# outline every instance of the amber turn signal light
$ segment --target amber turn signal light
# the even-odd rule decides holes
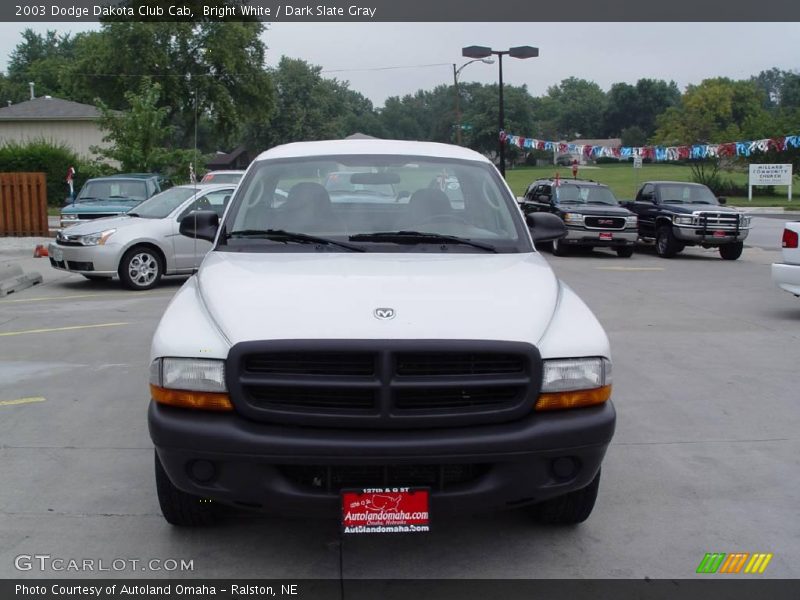
[[[542,411],[557,410],[577,408],[601,404],[605,402],[610,398],[612,386],[607,385],[601,387],[592,389],[545,393],[541,393],[535,405],[535,411]]]
[[[160,404],[190,409],[214,411],[233,411],[233,405],[227,393],[167,389],[162,387],[150,384],[151,397],[156,402]]]

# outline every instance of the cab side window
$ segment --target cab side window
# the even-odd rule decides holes
[[[640,191],[636,200],[646,202],[654,202],[655,200],[654,186],[651,184],[646,184]]]

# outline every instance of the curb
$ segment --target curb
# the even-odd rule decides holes
[[[23,273],[22,269],[19,265],[13,264],[12,265],[0,267],[0,297],[4,297],[12,293],[34,286],[43,282],[43,278],[41,274],[37,273]]]

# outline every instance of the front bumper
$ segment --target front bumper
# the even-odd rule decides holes
[[[795,295],[800,296],[800,265],[787,264],[783,263],[773,263],[771,267],[771,273],[773,282],[780,288]]]
[[[749,228],[743,228],[738,230],[726,229],[714,229],[713,227],[705,228],[694,226],[681,226],[673,224],[672,228],[674,236],[678,239],[689,244],[721,245],[744,241],[747,237],[749,232]],[[721,233],[725,235],[715,235]]]
[[[245,420],[236,414],[211,414],[150,404],[148,417],[150,434],[160,459],[173,485],[186,492],[227,504],[265,510],[278,514],[333,517],[340,513],[339,490],[299,482],[287,474],[294,467],[344,468],[381,465],[441,467],[456,465],[480,465],[480,474],[471,480],[431,489],[431,510],[442,513],[469,513],[520,506],[559,496],[588,485],[596,475],[615,428],[615,411],[610,401],[600,406],[548,413],[536,413],[524,419],[500,424],[452,428],[403,430],[326,429],[267,424]],[[214,475],[197,480],[196,461],[209,461]],[[575,468],[564,473],[565,460]]]
[[[566,244],[575,245],[608,246],[614,247],[627,246],[634,245],[638,238],[638,232],[636,228],[620,230],[601,230],[567,226],[567,236],[559,241]],[[611,237],[608,240],[609,233]]]
[[[63,246],[51,242],[47,248],[51,266],[57,269],[77,273],[104,276],[111,276],[116,275],[120,259],[121,247],[113,244],[109,244],[94,246]]]

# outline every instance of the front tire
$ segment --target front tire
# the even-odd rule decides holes
[[[591,483],[586,487],[556,498],[542,502],[532,507],[534,518],[541,523],[563,525],[577,524],[586,520],[591,515],[598,493],[600,477],[599,470]]]
[[[743,242],[734,242],[736,243],[726,244],[719,247],[719,252],[722,259],[729,260],[737,260],[742,254],[744,245]]]
[[[671,258],[684,249],[685,246],[675,238],[670,225],[660,227],[657,231],[656,240],[656,250],[658,255],[663,258]]]
[[[158,284],[162,276],[164,268],[161,257],[157,251],[150,247],[144,246],[136,246],[127,251],[120,262],[119,271],[119,276],[122,283],[126,288],[134,290],[150,290]]]
[[[616,248],[616,252],[619,258],[631,258],[634,253],[634,246],[625,246]]]
[[[552,241],[552,251],[553,255],[561,257],[568,256],[570,249],[561,239],[557,239]]]
[[[164,469],[156,451],[155,456],[155,474],[157,495],[163,516],[172,525],[184,527],[191,527],[212,524],[216,519],[216,514],[211,502],[200,497],[185,493],[173,485]]]

